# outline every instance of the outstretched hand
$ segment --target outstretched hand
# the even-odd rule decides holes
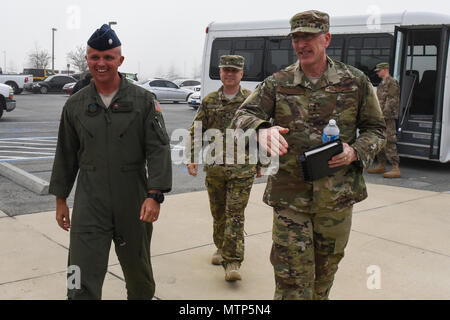
[[[288,144],[282,134],[285,134],[289,132],[289,129],[278,126],[275,126],[270,128],[264,129],[260,129],[258,132],[258,141],[261,147],[268,152],[272,156],[276,155],[281,156],[288,152]]]

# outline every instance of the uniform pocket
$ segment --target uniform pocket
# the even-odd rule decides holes
[[[167,145],[170,141],[170,140],[166,131],[166,129],[163,121],[156,115],[155,115],[152,122],[153,126],[153,127],[161,142],[165,145]]]

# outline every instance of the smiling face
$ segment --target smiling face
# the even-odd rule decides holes
[[[90,72],[93,77],[95,82],[102,83],[106,83],[111,82],[117,80],[118,74],[118,68],[123,64],[124,58],[121,54],[121,48],[119,47],[104,51],[100,51],[92,48],[88,46],[87,51],[86,59],[89,67]]]
[[[229,88],[232,89],[238,87],[243,76],[243,70],[238,69],[230,67],[224,67],[220,68],[220,77],[223,84],[225,88]]]
[[[294,50],[298,58],[303,69],[306,68],[310,69],[318,66],[323,63],[326,59],[326,50],[330,44],[331,38],[330,33],[320,33],[316,34],[306,33],[299,32],[292,35],[292,42]]]

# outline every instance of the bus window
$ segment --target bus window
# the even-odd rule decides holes
[[[437,76],[438,54],[438,48],[440,41],[440,30],[436,30],[434,31],[413,31],[412,30],[408,47],[406,63],[407,72],[416,74],[417,78],[416,82],[414,86],[413,99],[410,112],[413,114],[419,114],[432,115],[434,112],[436,86]]]
[[[328,56],[333,60],[342,61],[342,56],[344,44],[344,38],[339,36],[335,37],[332,36],[330,44],[326,51]]]
[[[291,40],[284,38],[271,38],[267,40],[267,51],[265,73],[264,78],[265,78],[280,70],[281,70],[292,64],[297,60],[294,52],[292,46]]]
[[[264,41],[263,37],[258,39],[250,40],[236,40],[236,46],[233,54],[240,55],[245,58],[244,72],[243,81],[261,81],[263,77],[263,67]]]
[[[219,65],[220,58],[222,55],[226,55],[231,54],[232,46],[232,40],[218,39],[217,39],[213,41],[212,49],[210,67],[210,78],[213,79],[220,79],[218,64]]]
[[[375,35],[364,35],[356,37],[352,36],[349,39],[346,63],[351,65],[359,69],[364,72],[375,86],[379,84],[381,81],[374,70],[377,64],[383,62],[390,62],[391,50],[393,43],[393,37],[389,34],[379,34]]]

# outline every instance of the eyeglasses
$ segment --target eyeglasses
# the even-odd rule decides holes
[[[294,42],[303,41],[310,41],[314,39],[320,35],[325,33],[323,32],[319,32],[321,33],[312,33],[296,34],[292,34],[292,36],[291,37]]]

